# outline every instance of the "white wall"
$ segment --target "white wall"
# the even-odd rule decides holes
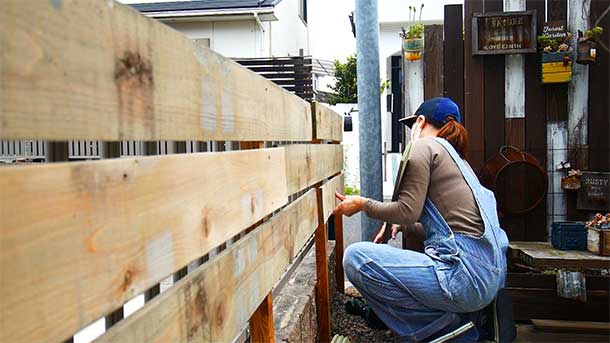
[[[309,32],[307,24],[299,17],[299,12],[300,0],[284,0],[276,5],[274,12],[279,21],[270,22],[271,46],[271,56],[299,56],[299,49],[303,49],[305,55],[309,55],[310,51],[309,46]],[[310,17],[312,13],[308,13]]]
[[[227,57],[260,57],[267,56],[269,51],[268,42],[268,37],[262,31],[254,19],[249,20],[210,22],[178,22],[166,23],[171,27],[185,34],[192,39],[207,38],[211,39],[210,48]],[[269,24],[263,23],[264,27]]]

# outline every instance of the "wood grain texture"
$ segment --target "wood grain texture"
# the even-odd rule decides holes
[[[133,315],[120,322],[95,342],[118,342],[231,342],[245,325],[297,254],[314,232],[318,224],[316,192],[311,190],[240,240],[229,247],[212,260],[194,271]]]
[[[443,56],[444,64],[444,96],[449,97],[457,103],[463,113],[465,113],[464,100],[464,39],[462,35],[463,23],[463,6],[460,4],[456,5],[444,5],[444,44],[443,48],[444,52]]]
[[[286,170],[288,181],[288,194],[293,194],[342,171],[343,165],[343,146],[336,144],[314,144],[310,145],[289,145],[285,147],[286,151]]]
[[[525,150],[525,118],[509,118],[505,120],[505,135],[506,145],[510,145],[515,147],[521,150]]]
[[[540,84],[541,72],[539,66],[539,58],[534,54],[527,54],[525,58],[525,89],[526,87],[525,104],[526,113],[525,122],[525,149],[536,158],[545,169],[547,165],[547,121],[545,110],[546,87]],[[532,212],[525,215],[526,225],[526,240],[537,241],[543,241],[547,239],[547,201],[546,196],[542,201]],[[537,16],[537,32],[542,32],[544,24],[545,12],[545,3],[537,0],[527,0],[527,10],[536,10]]]
[[[142,15],[135,10],[113,1],[29,1],[9,0],[3,2],[0,18],[4,29],[0,33],[1,90],[0,97],[0,139],[39,139],[60,140],[79,139],[112,141],[123,140],[234,140],[278,140],[309,141],[312,137],[312,110],[308,103],[255,73],[208,49],[198,47],[187,37],[171,28]]]
[[[435,97],[439,97],[443,96],[443,29],[443,25],[426,25],[424,28],[424,40],[425,44],[424,49],[424,98],[429,99]]]
[[[270,291],[253,314],[250,320],[250,328],[251,342],[258,343],[275,343],[273,309],[272,294]]]
[[[322,187],[316,187],[316,193],[318,212],[318,225],[315,232],[316,271],[316,306],[318,326],[318,342],[331,342],[331,317],[330,310],[331,304],[330,299],[329,276],[327,250],[327,231],[324,216],[319,214],[324,212],[324,199]]]
[[[588,100],[589,116],[589,123],[588,127],[589,133],[589,167],[591,170],[604,171],[610,171],[610,139],[609,135],[610,131],[610,95],[610,61],[609,54],[602,53],[598,58],[598,63],[591,65],[589,72],[589,96]],[[604,10],[610,6],[610,0],[596,0],[591,3],[591,18],[598,18]],[[606,46],[610,46],[610,15],[606,15],[599,25],[605,28],[601,40],[605,42]],[[598,47],[598,53],[602,51]]]
[[[593,268],[606,269],[610,267],[610,257],[601,256],[595,255],[587,251],[572,251],[558,250],[553,248],[549,242],[527,242],[511,241],[510,246],[510,256],[517,258],[534,267],[545,268],[553,268],[566,269],[573,268],[577,269],[586,268]]]
[[[337,192],[344,195],[344,178],[343,173],[334,177],[322,185],[322,194],[323,200],[322,209],[322,213],[324,221],[327,222],[338,202],[336,199],[335,194]]]
[[[343,117],[339,114],[328,107],[317,102],[312,102],[312,112],[314,116],[313,120],[314,126],[313,130],[314,134],[314,139],[319,140],[328,140],[338,142],[342,141],[343,133]]]
[[[485,92],[484,85],[484,59],[479,56],[472,56],[472,17],[473,13],[483,13],[483,1],[479,0],[465,0],[464,41],[464,108],[463,110],[465,123],[469,136],[469,147],[468,160],[475,171],[479,170],[483,166],[485,150],[484,133],[485,122],[484,113],[484,96]]]
[[[335,271],[336,283],[337,291],[343,294],[345,291],[344,273],[343,264],[344,249],[343,228],[343,216],[339,215],[334,217],[335,231]]]
[[[588,106],[589,84],[589,66],[576,63],[573,66],[573,73],[571,82],[568,85],[568,139],[569,157],[575,169],[588,170],[588,160],[587,156],[588,150]],[[590,13],[591,0],[582,0],[580,1],[568,1],[569,10],[568,29],[572,32],[580,31],[584,32],[589,28],[588,23],[588,18],[581,13]]]
[[[7,167],[0,169],[0,276],[0,302],[1,320],[0,341],[23,342],[63,340],[94,320],[116,309],[126,301],[209,251],[286,203],[288,195],[286,188],[285,154],[282,148],[238,152],[191,154],[118,159],[90,162]],[[265,170],[265,173],[252,173],[251,170]]]
[[[525,54],[509,54],[505,56],[505,114],[506,118],[521,118],[525,117],[525,75],[524,64]],[[526,5],[525,0],[503,0],[504,11],[522,11],[526,10]],[[486,12],[491,12],[485,7]]]

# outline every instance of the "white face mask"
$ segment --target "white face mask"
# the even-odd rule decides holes
[[[419,123],[419,120],[416,120],[411,129],[411,142],[414,143],[418,140],[420,139],[421,131],[422,133],[421,126]]]

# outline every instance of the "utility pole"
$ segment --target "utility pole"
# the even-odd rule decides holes
[[[382,183],[382,166],[380,92],[379,51],[378,0],[356,0],[355,16],[357,49],[357,81],[359,124],[360,170],[361,192],[362,196],[383,202]],[[363,241],[371,239],[381,222],[368,218],[363,212],[361,235]]]

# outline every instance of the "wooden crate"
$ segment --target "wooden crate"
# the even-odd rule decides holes
[[[542,53],[541,61],[542,75],[542,84],[561,83],[566,83],[571,81],[573,59],[571,53],[555,52],[548,53]],[[566,56],[570,59],[567,63],[565,62]]]
[[[587,244],[587,250],[595,254],[605,256],[610,256],[610,230],[604,230],[596,228],[591,227],[587,227],[588,231]]]

